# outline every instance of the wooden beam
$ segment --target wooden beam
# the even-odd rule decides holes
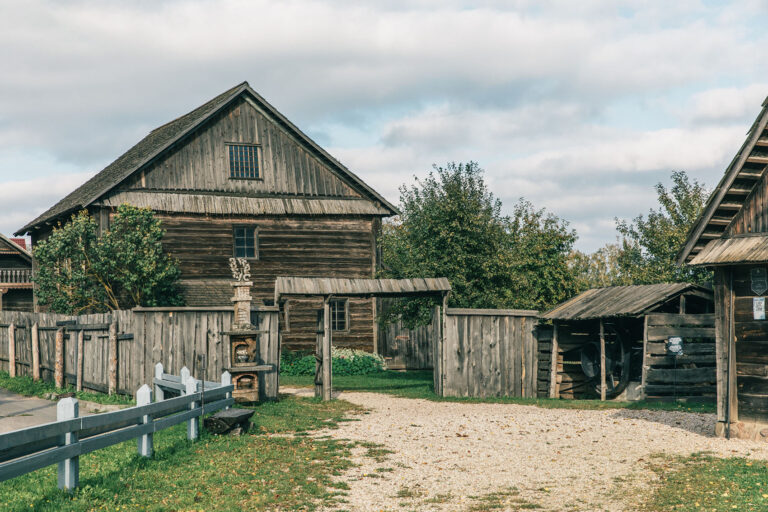
[[[600,330],[600,378],[601,380],[600,385],[600,389],[601,401],[606,401],[606,379],[605,356],[605,346],[604,323],[602,317],[599,324]]]
[[[322,376],[323,400],[327,401],[332,399],[332,361],[331,348],[332,338],[330,312],[330,298],[325,296],[323,307],[324,312],[323,317],[324,329],[323,338],[322,357],[323,361],[322,368],[323,371]]]
[[[76,377],[76,391],[82,391],[83,384],[84,362],[84,330],[77,331],[77,355],[76,364],[77,368]]]
[[[761,138],[756,141],[755,145],[758,146],[764,147],[768,147],[768,138]]]
[[[31,341],[32,363],[32,378],[36,381],[40,379],[40,360],[39,337],[39,331],[38,324],[34,323],[32,327],[31,334]]]
[[[549,398],[558,398],[557,380],[558,358],[559,347],[558,344],[558,322],[554,320],[553,325],[552,346],[551,350],[550,363],[549,388]]]
[[[768,164],[768,157],[762,156],[749,156],[746,160],[746,162],[751,163],[764,164]]]
[[[64,387],[64,328],[60,328],[56,331],[55,340],[55,359],[54,380],[56,387],[60,389]]]
[[[648,359],[648,351],[647,347],[648,343],[647,333],[649,320],[648,315],[644,315],[643,340],[643,350],[642,354],[641,375],[641,386],[643,394],[646,394],[646,390],[647,372],[650,367],[650,363]]]
[[[10,377],[16,377],[16,354],[15,333],[16,329],[13,321],[8,328],[8,349],[9,369],[9,373]]]

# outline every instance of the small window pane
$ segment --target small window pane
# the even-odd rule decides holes
[[[334,331],[343,331],[347,330],[347,300],[330,300],[330,309],[331,329]]]
[[[255,229],[247,227],[235,227],[233,231],[234,233],[234,257],[251,258],[256,258],[256,242]]]
[[[259,178],[258,157],[258,146],[248,145],[237,145],[233,144],[229,146],[230,176],[232,178],[255,179]]]

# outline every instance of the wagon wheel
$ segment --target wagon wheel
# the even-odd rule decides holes
[[[613,336],[606,336],[605,344],[606,360],[606,398],[614,398],[623,392],[629,383],[630,373],[630,352],[628,343],[626,343],[622,334],[615,326],[606,325],[606,334],[613,334]],[[600,395],[600,347],[599,342],[590,342],[582,348],[581,361],[582,368],[585,374],[591,381],[596,393]]]

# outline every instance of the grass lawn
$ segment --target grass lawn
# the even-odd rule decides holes
[[[640,509],[647,512],[676,511],[716,512],[737,510],[741,512],[768,510],[768,463],[740,458],[721,459],[702,454],[698,454],[688,457],[679,457],[659,456],[652,462],[651,467],[657,474],[661,482],[654,490],[647,501]]]
[[[438,397],[433,390],[433,371],[411,371],[405,372],[385,371],[362,376],[333,376],[334,389],[342,391],[363,391],[385,393],[407,398],[417,398],[438,401],[478,403],[509,403],[538,406],[548,408],[585,409],[649,409],[712,413],[716,410],[714,403],[657,402],[653,401],[624,402],[591,400],[572,400],[541,398],[514,398],[500,397],[486,398]],[[280,385],[290,387],[313,387],[314,376],[290,376],[280,375]]]
[[[51,393],[57,394],[70,393],[75,393],[76,397],[81,400],[94,402],[102,404],[135,404],[134,400],[130,397],[123,395],[116,394],[110,395],[101,393],[81,391],[77,393],[71,385],[65,388],[58,388],[52,383],[41,380],[35,381],[30,376],[24,376],[10,377],[8,372],[0,371],[0,388],[25,396],[33,396],[42,398]]]
[[[185,424],[154,434],[155,456],[151,460],[137,456],[136,441],[130,441],[82,456],[80,463],[80,486],[71,496],[57,489],[56,465],[0,484],[0,510],[77,511],[108,510],[314,510],[317,506],[335,503],[344,486],[333,482],[332,477],[351,465],[349,458],[351,444],[332,440],[317,440],[299,435],[270,435],[294,433],[335,425],[351,413],[361,412],[360,408],[344,401],[320,402],[313,399],[284,397],[280,402],[258,405],[253,419],[255,427],[250,434],[234,437],[203,434],[200,440],[194,443],[187,441]]]

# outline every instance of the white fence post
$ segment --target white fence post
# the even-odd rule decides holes
[[[79,456],[78,456],[58,462],[58,486],[60,489],[71,490],[78,486],[79,482]],[[79,417],[79,401],[75,398],[66,398],[61,400],[57,404],[57,421],[73,419]],[[61,442],[62,445],[70,445],[78,442],[78,434],[75,432],[68,432],[62,435]]]
[[[137,440],[138,454],[144,457],[152,457],[153,453],[153,433],[148,433],[140,436]],[[142,406],[151,404],[152,400],[152,390],[146,383],[140,387],[136,394],[136,398],[137,406]],[[140,423],[145,425],[152,422],[152,415],[143,415]]]
[[[194,440],[198,438],[199,432],[198,417],[193,417],[188,420],[188,425],[187,432],[189,440]],[[196,394],[197,390],[197,385],[195,377],[189,376],[185,382],[186,386],[186,395]],[[190,402],[190,410],[194,410],[199,406],[197,401]]]
[[[185,386],[190,376],[190,372],[189,369],[185,366],[181,368],[180,373],[180,383]],[[182,389],[181,394],[182,395],[188,394],[188,391],[183,390]]]
[[[231,375],[228,371],[224,371],[221,376],[221,385],[224,386],[228,386],[232,384],[232,380]],[[233,393],[229,392],[225,394],[225,399],[227,399],[231,398],[232,394]],[[225,409],[229,409],[231,407],[227,406],[226,405]]]
[[[164,400],[164,392],[162,388],[161,388],[159,384],[154,384],[154,391],[155,401],[160,401]],[[162,379],[164,370],[162,363],[158,362],[155,366],[155,373],[154,375],[155,379]]]

